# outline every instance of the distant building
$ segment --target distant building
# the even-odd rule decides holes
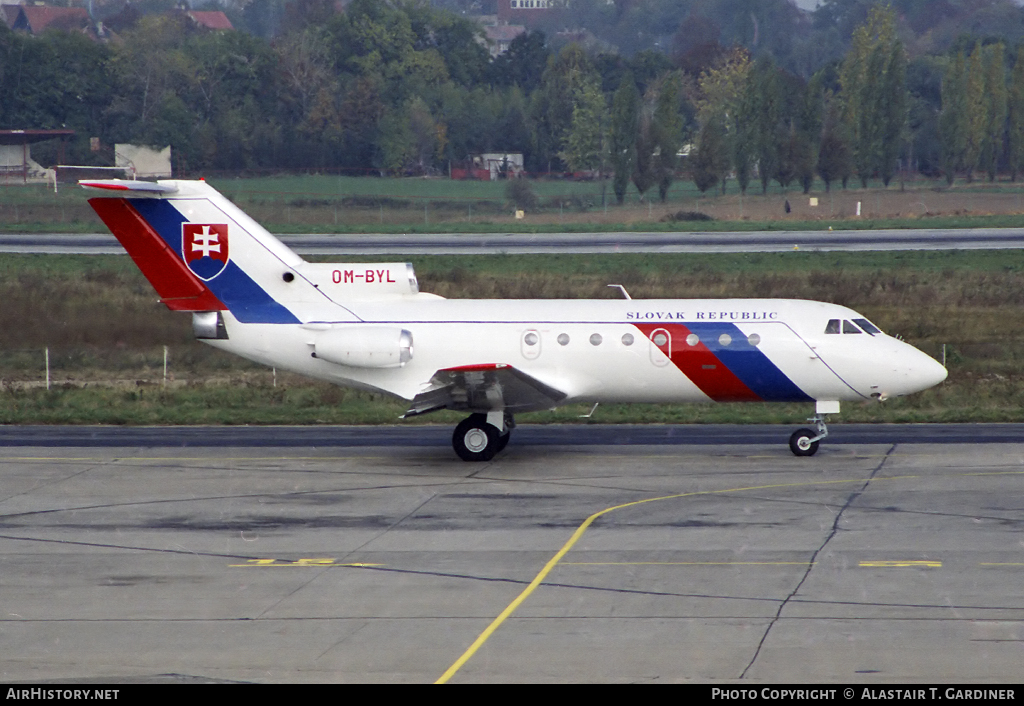
[[[86,33],[95,39],[109,39],[111,34],[109,28],[104,28],[103,23],[93,21],[87,9],[80,7],[57,7],[35,4],[5,4],[0,5],[0,17],[11,30],[37,35],[49,29]],[[172,14],[181,13],[197,27],[212,31],[232,31],[234,27],[223,11],[174,10]],[[111,26],[123,30],[135,24],[140,16],[139,12],[130,4],[126,4],[120,13],[109,18]]]
[[[486,153],[479,156],[482,163],[489,172],[492,181],[503,177],[508,178],[517,178],[521,176],[524,170],[524,159],[522,153]]]
[[[62,162],[64,141],[76,133],[72,130],[0,130],[0,183],[36,183],[54,180],[54,170],[44,168],[31,158],[31,145],[36,143],[53,139],[61,139],[58,162]]]
[[[526,28],[521,25],[496,25],[483,27],[487,48],[492,58],[499,56],[507,51],[512,41],[520,35],[526,32]]]
[[[36,36],[48,30],[58,30],[83,34],[97,41],[108,41],[115,38],[114,34],[104,27],[102,22],[94,21],[86,9],[79,7],[57,7],[38,4],[1,4],[0,9],[0,19],[12,30]]]
[[[459,167],[453,166],[451,172],[451,179],[470,179],[495,181],[504,178],[518,178],[523,174],[524,168],[523,153],[485,153],[472,156],[469,162]]]
[[[52,7],[31,5],[13,6],[4,6],[5,14],[8,8],[17,7],[19,11],[13,22],[8,24],[12,30],[25,32],[33,35],[37,35],[48,29],[53,29],[77,32],[89,32],[92,28],[92,22],[88,12],[85,8]]]
[[[0,19],[6,24],[8,28],[12,28],[14,23],[19,17],[22,5],[11,3],[12,4],[4,3],[0,5]]]
[[[167,146],[161,150],[158,150],[144,146],[118,143],[115,147],[115,166],[125,169],[125,173],[133,178],[168,178],[172,177],[171,154],[171,147]]]
[[[221,11],[199,11],[189,10],[186,14],[196,25],[206,29],[220,31],[235,30],[227,16]]]
[[[565,16],[567,12],[566,0],[497,0],[497,13],[500,24],[521,24],[531,27],[541,22]]]

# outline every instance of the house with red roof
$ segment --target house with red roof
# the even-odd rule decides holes
[[[91,22],[88,12],[85,8],[75,8],[26,5],[20,7],[20,11],[13,23],[11,29],[37,35],[48,29],[55,29],[67,31],[86,31],[91,27]]]
[[[21,4],[12,4],[4,3],[0,5],[0,19],[6,24],[8,28],[12,28],[14,23],[18,19],[21,9]]]
[[[234,30],[234,28],[227,16],[221,11],[201,11],[189,10],[186,14],[195,24],[206,29],[219,31]]]

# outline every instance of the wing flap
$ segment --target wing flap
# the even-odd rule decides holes
[[[458,367],[438,370],[432,377],[428,389],[416,396],[403,417],[410,417],[442,409],[484,412],[504,409],[513,412],[532,411],[554,407],[566,399],[567,394],[510,365],[504,364],[485,364]]]

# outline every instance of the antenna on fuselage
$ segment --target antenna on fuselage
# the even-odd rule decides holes
[[[631,296],[628,293],[624,286],[620,284],[608,284],[607,287],[616,288],[620,290],[626,300],[631,300]]]

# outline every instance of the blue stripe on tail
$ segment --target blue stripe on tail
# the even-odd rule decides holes
[[[204,283],[221,302],[225,304],[238,321],[245,323],[301,323],[287,308],[275,300],[247,274],[230,259],[222,273]],[[182,243],[182,224],[189,221],[168,201],[161,199],[127,199],[136,210],[156,231],[166,243],[184,259],[181,249]],[[229,248],[233,247],[229,239]]]

